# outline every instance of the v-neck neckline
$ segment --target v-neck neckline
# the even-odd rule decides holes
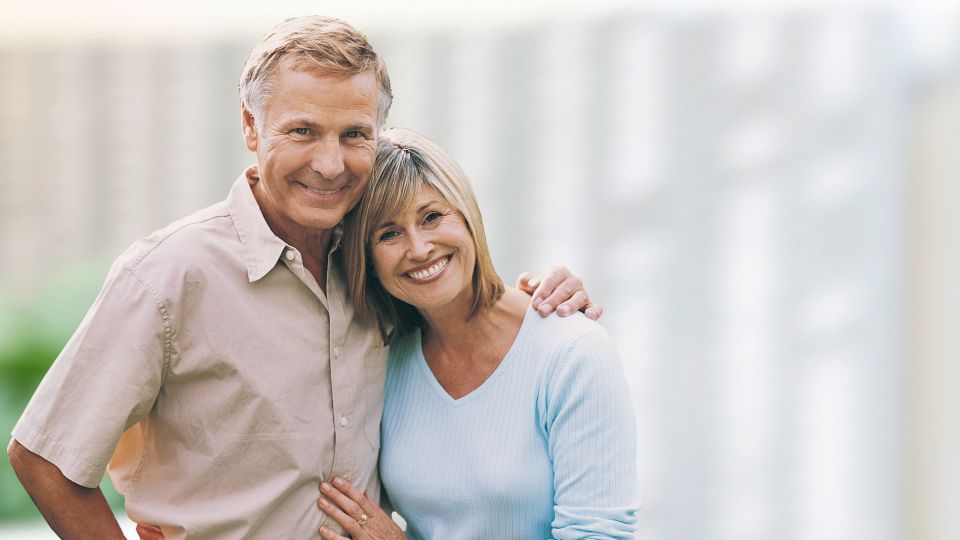
[[[439,395],[442,400],[451,405],[458,405],[472,401],[485,392],[488,387],[492,386],[501,373],[514,361],[512,357],[517,356],[518,343],[530,317],[538,316],[532,308],[528,306],[516,337],[502,358],[499,364],[484,381],[470,392],[459,398],[453,398],[441,384],[427,362],[422,347],[422,331],[418,329],[415,338],[415,357],[420,366],[421,370],[431,386]]]

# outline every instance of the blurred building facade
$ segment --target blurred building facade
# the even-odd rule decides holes
[[[957,246],[960,164],[953,151],[960,139],[960,53],[933,79],[915,69],[903,28],[890,12],[870,11],[784,14],[625,12],[620,16],[502,28],[446,28],[411,36],[398,29],[367,29],[391,69],[396,100],[388,125],[411,127],[430,135],[457,157],[478,190],[496,263],[508,283],[520,272],[563,263],[585,278],[592,296],[605,305],[604,323],[618,341],[638,409],[643,506],[640,539],[829,539],[960,538],[960,530],[946,503],[960,495],[951,449],[959,451],[956,398],[957,368],[958,289],[949,276],[959,270]],[[236,79],[256,37],[127,44],[108,41],[0,47],[0,294],[24,302],[79,261],[109,261],[139,236],[225,196],[228,186],[253,158],[242,146]]]

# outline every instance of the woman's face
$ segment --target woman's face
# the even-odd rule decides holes
[[[391,220],[374,227],[370,238],[371,246],[370,254],[377,278],[390,294],[422,311],[471,306],[472,279],[476,258],[474,242],[461,214],[457,211],[435,190],[428,186],[421,186],[411,204]]]

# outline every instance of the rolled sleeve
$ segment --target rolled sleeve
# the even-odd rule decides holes
[[[68,479],[86,487],[98,486],[122,433],[149,413],[157,397],[170,351],[172,327],[161,300],[132,270],[116,263],[99,295],[77,330],[46,374],[13,431],[13,437],[23,446],[57,466]]]
[[[549,449],[554,466],[555,512],[552,528],[553,538],[633,538],[637,520],[636,425],[629,393],[614,344],[605,331],[599,329],[580,337],[571,345],[567,359],[560,364],[552,379],[548,411]]]

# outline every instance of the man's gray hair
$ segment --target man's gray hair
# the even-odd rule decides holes
[[[290,58],[298,68],[307,69],[325,75],[354,75],[367,72],[375,73],[380,90],[377,119],[379,128],[383,126],[392,103],[392,93],[389,76],[384,61],[374,50],[365,35],[344,21],[333,18],[317,16],[306,16],[286,20],[269,31],[254,48],[244,67],[239,83],[239,90],[242,103],[256,120],[260,120],[266,103],[273,91],[274,76],[282,62]]]

